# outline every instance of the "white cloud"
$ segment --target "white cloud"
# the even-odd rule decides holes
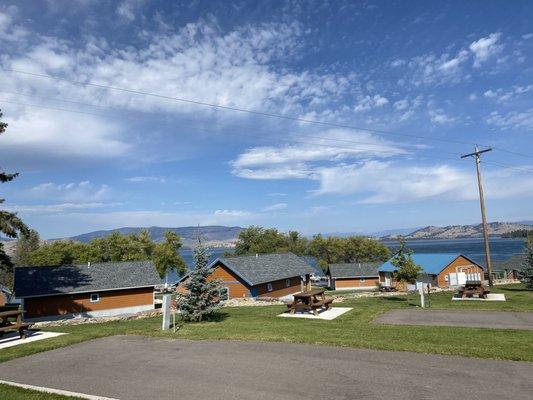
[[[287,203],[277,203],[263,208],[262,211],[265,212],[277,211],[285,209],[289,206],[288,205]]]
[[[225,209],[223,210],[217,210],[214,212],[214,216],[218,218],[225,218],[232,219],[234,218],[249,217],[253,215],[251,212],[242,210],[231,210]]]
[[[500,88],[496,90],[490,89],[484,92],[484,97],[492,99],[496,99],[498,102],[503,103],[529,92],[533,90],[533,85],[529,85],[525,86],[516,85],[511,88],[507,90]]]
[[[466,200],[477,200],[477,194],[474,174],[446,165],[423,167],[410,167],[389,162],[369,161],[357,164],[333,167],[318,170],[320,186],[316,193],[317,195],[334,194],[358,194],[363,196],[361,203],[373,204],[386,203],[401,203],[429,199]],[[522,176],[510,170],[502,171],[485,171],[486,191],[487,198],[512,198],[519,195],[528,197],[533,196],[533,179]],[[501,186],[510,187],[510,193],[501,190]]]
[[[264,146],[248,149],[231,162],[233,173],[238,176],[251,179],[273,179],[306,178],[312,175],[314,170],[308,164],[322,162],[340,161],[357,158],[374,157],[384,158],[408,153],[408,151],[389,141],[377,138],[368,133],[351,131],[342,129],[330,129],[316,136],[322,138],[305,138],[300,142],[298,136],[294,136],[292,140],[297,143],[280,146]],[[333,143],[330,139],[336,139]]]
[[[431,122],[435,123],[436,124],[450,124],[456,121],[456,118],[455,118],[444,113],[444,110],[440,109],[431,109],[428,111],[428,115],[430,118]]]
[[[158,176],[133,176],[135,177],[131,177],[124,179],[127,181],[133,183],[156,182],[160,183],[164,183],[168,182],[166,177]]]
[[[512,111],[507,113],[501,113],[497,111],[493,111],[486,118],[487,124],[491,125],[496,126],[503,129],[524,129],[529,131],[533,130],[533,107],[523,112]]]
[[[469,48],[474,55],[474,67],[480,67],[481,63],[485,61],[502,50],[503,45],[497,44],[502,33],[493,33],[488,36],[475,41],[470,44]]]
[[[448,59],[440,64],[437,68],[445,73],[452,73],[456,72],[461,64],[465,62],[468,58],[468,52],[464,50],[461,50],[454,58]]]
[[[367,95],[359,100],[357,105],[353,108],[357,112],[361,112],[368,111],[374,108],[382,107],[389,104],[389,100],[385,97],[378,94],[371,97]]]
[[[48,204],[19,205],[8,206],[6,209],[13,212],[19,212],[25,214],[39,214],[60,213],[69,212],[75,210],[95,209],[107,207],[113,207],[122,205],[122,203],[116,202],[109,203],[97,202],[91,202],[89,203],[70,203]]]
[[[111,190],[109,186],[104,184],[96,185],[88,181],[83,181],[76,183],[71,183],[59,184],[51,182],[43,183],[36,186],[30,190],[30,193],[34,198],[51,199],[67,202],[86,204],[90,202],[97,202],[109,198],[111,194]]]
[[[118,5],[116,10],[117,14],[121,18],[127,22],[133,22],[136,18],[135,13],[140,5],[145,2],[142,0],[124,0]]]

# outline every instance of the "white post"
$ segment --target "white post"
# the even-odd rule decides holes
[[[420,300],[422,309],[423,308],[425,308],[424,289],[424,284],[422,281],[418,286],[419,291],[420,295]]]
[[[172,294],[168,293],[164,293],[163,296],[162,308],[163,314],[162,326],[162,330],[166,330],[170,329],[170,310],[171,298]]]

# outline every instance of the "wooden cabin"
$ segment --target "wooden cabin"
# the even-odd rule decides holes
[[[35,318],[48,319],[52,317],[70,318],[79,316],[90,317],[101,317],[135,313],[154,309],[154,286],[161,284],[161,280],[152,261],[134,261],[130,262],[114,262],[77,265],[48,266],[38,267],[15,267],[15,297],[21,299],[23,309],[26,310],[25,318]]]
[[[211,265],[214,270],[209,279],[218,279],[225,292],[223,296],[227,298],[240,298],[247,297],[282,298],[301,291],[310,286],[310,275],[315,271],[306,261],[292,253],[278,253],[274,254],[260,254],[249,256],[242,256],[222,257],[215,260]],[[178,282],[177,291],[183,294],[187,292],[186,286],[190,275],[186,275]]]
[[[376,289],[379,281],[379,274],[378,269],[382,263],[379,262],[372,263],[346,263],[330,264],[326,273],[329,280],[329,285],[332,290],[369,290]]]

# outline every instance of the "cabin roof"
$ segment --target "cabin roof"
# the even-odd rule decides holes
[[[20,298],[79,293],[93,292],[109,290],[137,288],[155,286],[162,282],[152,261],[129,261],[127,262],[112,262],[77,265],[73,264],[57,266],[25,267],[16,267],[14,276],[15,296]]]
[[[249,256],[239,256],[221,257],[214,261],[212,266],[219,262],[224,265],[251,286],[283,279],[310,274],[316,271],[304,259],[290,252],[286,253],[260,254]]]
[[[328,269],[328,274],[333,278],[346,278],[369,277],[378,277],[379,275],[378,269],[381,265],[381,262],[368,262],[366,263],[343,263],[329,264]]]
[[[461,256],[469,260],[473,264],[485,269],[480,265],[469,258],[459,253],[414,253],[412,256],[414,262],[422,267],[423,272],[432,275],[438,275],[442,270],[456,259]],[[394,272],[396,269],[392,263],[392,258],[379,267],[379,272]]]

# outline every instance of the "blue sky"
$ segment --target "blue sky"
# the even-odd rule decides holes
[[[17,180],[1,187],[6,209],[16,211],[45,237],[58,237],[124,226],[177,226],[207,224],[275,226],[283,230],[297,229],[307,234],[322,232],[371,232],[389,228],[474,223],[480,221],[474,162],[458,156],[473,150],[474,144],[495,146],[482,159],[489,220],[533,220],[533,5],[530,1],[408,2],[296,2],[174,2],[69,0],[65,1],[0,1],[0,106],[10,127],[0,139],[0,159],[4,169],[22,172]],[[88,83],[326,123],[319,124],[216,108],[80,83]]]

